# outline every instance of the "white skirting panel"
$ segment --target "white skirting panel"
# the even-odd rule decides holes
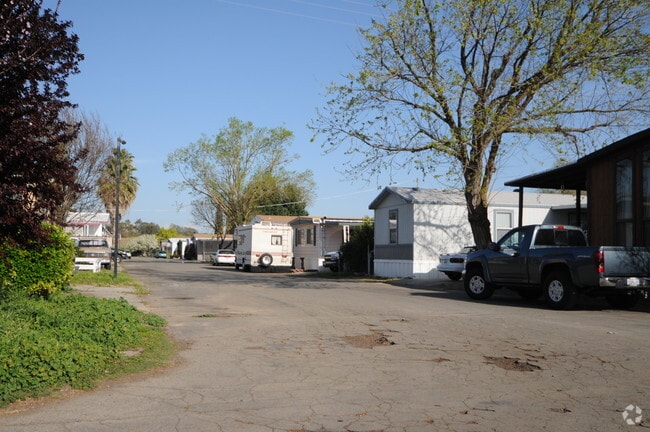
[[[391,260],[374,260],[374,275],[380,277],[389,277],[427,279],[440,279],[447,277],[436,270],[437,262],[429,261],[392,260]]]
[[[412,261],[406,260],[376,260],[374,262],[374,275],[380,277],[399,277],[404,278],[409,277],[413,277]]]

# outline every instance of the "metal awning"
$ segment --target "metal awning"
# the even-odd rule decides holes
[[[586,164],[581,161],[572,164],[530,175],[506,182],[505,186],[562,190],[586,190],[587,168]]]

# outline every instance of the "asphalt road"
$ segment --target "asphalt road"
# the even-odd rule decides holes
[[[551,311],[540,302],[527,302],[504,292],[487,302],[468,301],[457,281],[428,282],[406,281],[388,283],[318,278],[303,274],[246,273],[229,268],[166,260],[134,259],[122,265],[150,289],[151,295],[138,297],[122,289],[83,289],[94,296],[122,296],[137,306],[166,317],[170,334],[182,348],[174,365],[162,371],[105,384],[95,391],[68,393],[37,404],[17,404],[0,412],[0,431],[60,432],[95,431],[507,431],[613,431],[650,426],[650,366],[650,315],[647,309],[615,311],[598,301],[584,301],[576,311]]]

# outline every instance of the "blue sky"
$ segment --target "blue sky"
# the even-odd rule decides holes
[[[113,134],[127,140],[126,148],[133,154],[140,186],[137,198],[123,218],[168,225],[194,226],[189,207],[191,196],[170,190],[169,185],[177,176],[162,170],[168,154],[197,140],[203,135],[212,136],[226,126],[230,116],[252,122],[259,127],[285,127],[296,135],[289,153],[301,156],[287,168],[295,171],[312,170],[317,184],[313,203],[308,209],[311,215],[359,217],[372,214],[367,206],[389,182],[402,186],[436,187],[445,186],[412,173],[396,173],[367,181],[350,179],[336,170],[347,160],[343,152],[324,155],[319,142],[310,142],[312,134],[307,125],[325,103],[325,86],[357,68],[355,57],[363,43],[356,29],[382,17],[371,0],[202,0],[62,0],[59,11],[61,18],[73,21],[73,30],[80,38],[80,50],[86,57],[80,66],[82,72],[69,80],[70,100],[85,112],[96,114]],[[505,181],[542,169],[540,159],[524,163],[514,157],[494,184],[498,187]],[[57,0],[44,0],[45,7],[54,7]]]

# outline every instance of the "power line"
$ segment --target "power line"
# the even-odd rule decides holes
[[[290,10],[273,8],[247,3],[243,3],[231,0],[215,0],[222,3],[270,12],[303,18],[349,26],[358,27],[357,23],[335,19],[289,11]],[[290,0],[295,2],[327,9],[331,9],[370,16],[378,16],[366,12],[362,12],[328,6],[310,2],[297,0]]]

